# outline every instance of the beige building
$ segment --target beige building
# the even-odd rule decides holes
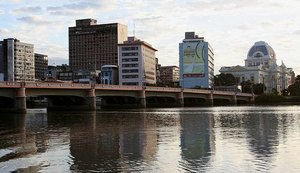
[[[179,67],[175,66],[163,66],[159,67],[160,78],[160,82],[164,84],[174,84],[175,82],[179,82]]]
[[[158,51],[149,44],[134,37],[128,37],[128,41],[126,41],[122,44],[119,44],[118,48],[119,52],[118,51],[119,57],[119,84],[124,85],[137,85],[141,86],[146,84],[155,85],[156,83],[156,61],[155,52]]]
[[[0,74],[5,77],[4,78],[5,81],[35,81],[34,54],[34,48],[33,44],[24,43],[19,41],[19,40],[12,38],[8,38],[0,42]]]
[[[93,19],[84,19],[80,20],[76,20],[76,27],[69,27],[69,64],[72,70],[78,70],[82,69],[87,70],[100,70],[103,65],[118,65],[118,50],[117,45],[123,43],[127,38],[127,26],[118,23],[104,24],[97,24],[97,20]]]

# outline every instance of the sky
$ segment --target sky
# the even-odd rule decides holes
[[[177,0],[55,0],[0,0],[0,39],[9,38],[16,38],[23,42],[34,44],[35,52],[49,55],[49,65],[68,64],[68,27],[75,26],[75,19],[92,18],[98,20],[98,24],[119,22],[128,26],[128,36],[134,35],[138,38],[151,44],[154,48],[158,49],[157,56],[161,65],[178,65],[179,60],[178,45],[184,38],[184,33],[193,31],[210,43],[214,50],[215,74],[218,74],[221,66],[225,66],[244,65],[244,61],[247,57],[248,51],[256,41],[266,41],[275,51],[277,58],[277,65],[283,61],[287,67],[293,68],[296,74],[300,74],[300,0],[191,0],[187,1]]]

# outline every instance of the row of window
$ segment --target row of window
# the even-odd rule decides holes
[[[125,79],[138,78],[138,75],[122,75],[122,78]]]
[[[138,47],[122,47],[122,51],[129,51],[134,50],[138,50]]]
[[[138,64],[122,64],[122,67],[138,67]]]
[[[138,52],[131,52],[129,53],[122,53],[122,56],[138,56]]]
[[[138,60],[138,58],[125,58],[127,59],[122,59],[122,62],[137,62]]]
[[[122,73],[138,73],[140,71],[137,69],[130,69],[126,70],[122,70]]]

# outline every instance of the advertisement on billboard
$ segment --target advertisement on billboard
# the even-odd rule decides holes
[[[183,76],[186,77],[204,77],[205,75],[204,62],[204,42],[187,42],[183,44]]]

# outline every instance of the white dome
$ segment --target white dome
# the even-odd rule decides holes
[[[267,43],[263,41],[258,41],[260,42],[256,42],[250,49],[248,53],[247,59],[252,59],[263,58],[263,57],[272,59],[276,59],[276,55],[272,47]]]

